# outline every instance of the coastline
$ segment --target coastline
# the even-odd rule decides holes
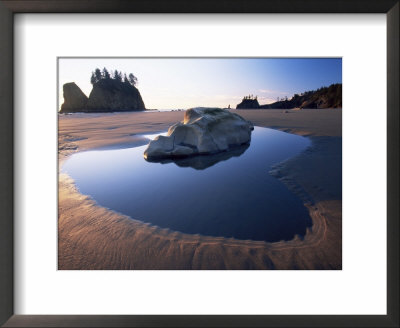
[[[341,197],[338,193],[337,178],[341,173],[341,120],[342,112],[338,109],[286,111],[276,110],[233,110],[238,114],[257,125],[311,137],[312,145],[307,151],[278,165],[272,173],[303,199],[313,221],[313,225],[302,239],[297,237],[291,241],[272,243],[190,235],[159,228],[130,218],[97,205],[92,199],[79,193],[72,180],[65,174],[59,174],[59,197],[58,244],[59,248],[58,269],[64,270],[89,269],[341,269],[342,257],[342,244]],[[133,112],[110,115],[105,120],[102,115],[77,117],[73,115],[59,116],[59,169],[64,161],[72,152],[109,147],[130,147],[147,143],[139,134],[162,131],[183,118],[183,113],[179,111],[168,112],[138,113]],[[311,166],[324,164],[322,172],[318,172]],[[334,174],[331,178],[326,174],[330,170]]]

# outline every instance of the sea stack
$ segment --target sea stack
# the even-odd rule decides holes
[[[89,113],[94,112],[104,112],[127,111],[146,110],[145,105],[140,94],[139,90],[128,82],[120,81],[109,78],[107,79],[101,79],[93,84],[93,88],[88,98],[74,82],[63,84],[63,90],[64,102],[61,107],[60,113],[68,113],[85,112]]]
[[[150,142],[144,153],[145,159],[153,161],[161,159],[185,157],[199,155],[215,154],[221,152],[249,143],[251,138],[251,132],[254,128],[253,124],[240,116],[224,109],[216,108],[193,108],[187,110],[184,115],[184,120],[170,127],[167,136],[159,136]]]
[[[72,83],[67,83],[63,85],[63,92],[64,102],[61,107],[60,113],[75,112],[81,112],[86,111],[87,101],[88,103],[88,98],[74,82],[70,82]]]
[[[260,106],[258,102],[257,97],[254,98],[250,97],[244,97],[242,100],[242,102],[236,106],[236,109],[256,109],[260,108]]]
[[[102,79],[94,84],[87,103],[87,111],[92,112],[126,111],[145,110],[146,108],[139,91],[136,87],[127,82],[120,81],[112,79]]]

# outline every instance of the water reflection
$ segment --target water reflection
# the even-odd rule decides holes
[[[164,161],[163,164],[148,162],[143,158],[143,153],[147,146],[123,149],[81,152],[71,155],[61,169],[72,177],[81,193],[89,195],[101,205],[140,220],[165,228],[185,233],[269,241],[290,240],[297,234],[303,236],[307,227],[311,226],[311,219],[300,199],[292,193],[278,180],[268,174],[273,165],[297,154],[306,148],[311,142],[306,138],[270,129],[256,127],[252,134],[251,144],[230,151],[210,156],[200,156],[172,161]]]
[[[182,158],[166,159],[156,160],[151,160],[145,159],[149,162],[158,163],[164,164],[173,163],[180,167],[190,167],[197,170],[203,170],[212,166],[218,163],[218,162],[225,161],[233,157],[239,157],[249,148],[250,144],[246,144],[239,146],[227,151],[215,154],[207,155],[201,155],[193,156]]]

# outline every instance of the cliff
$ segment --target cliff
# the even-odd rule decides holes
[[[114,79],[102,79],[93,84],[93,88],[88,98],[75,83],[67,83],[63,85],[64,98],[64,102],[61,107],[60,113],[89,112],[102,112],[125,111],[146,110],[145,106],[139,91],[136,87],[127,82],[118,81]]]
[[[342,108],[342,84],[333,84],[328,87],[323,87],[317,90],[304,92],[302,95],[296,94],[289,100],[285,100],[266,105],[261,105],[260,108],[263,109],[281,109],[304,108]]]
[[[67,83],[63,85],[63,92],[64,102],[61,107],[60,113],[75,112],[80,112],[85,111],[88,102],[88,98],[74,82],[70,82],[72,83]]]

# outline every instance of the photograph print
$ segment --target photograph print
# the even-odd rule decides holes
[[[141,58],[59,57],[58,62],[58,270],[342,270],[342,58]]]

